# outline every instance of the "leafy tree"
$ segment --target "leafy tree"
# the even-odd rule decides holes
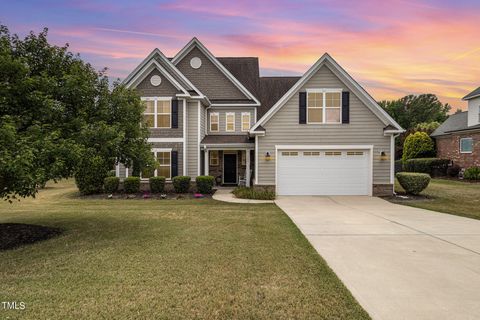
[[[431,121],[433,122],[426,122],[418,123],[414,128],[414,130],[418,131],[422,131],[428,133],[426,134],[430,134],[437,129],[440,125],[440,123],[436,121]]]
[[[431,157],[434,153],[434,144],[432,140],[427,133],[423,132],[415,132],[415,133],[408,135],[404,143],[403,154],[402,159],[404,162],[409,159]]]
[[[410,129],[421,123],[437,122],[441,123],[447,119],[449,112],[451,108],[449,104],[442,104],[434,94],[422,94],[420,95],[409,95],[397,100],[379,102],[380,106],[384,109],[405,129]]]
[[[34,196],[38,187],[44,185],[50,179],[56,180],[81,175],[87,158],[94,160],[96,165],[105,169],[95,173],[102,181],[118,161],[134,166],[150,164],[154,161],[147,142],[148,130],[141,125],[144,107],[135,91],[128,89],[116,82],[110,85],[105,70],[98,72],[89,64],[81,60],[79,56],[68,51],[68,44],[62,47],[49,44],[47,38],[47,28],[38,34],[31,33],[23,39],[11,34],[6,26],[0,26],[0,136],[0,197],[5,198]],[[89,180],[81,177],[82,182]]]

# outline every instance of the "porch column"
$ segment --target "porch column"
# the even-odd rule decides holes
[[[208,176],[209,174],[209,151],[210,150],[206,149],[204,151],[204,172],[205,176]]]
[[[245,174],[246,180],[246,186],[249,187],[250,187],[250,150],[248,149],[246,149],[246,176]]]

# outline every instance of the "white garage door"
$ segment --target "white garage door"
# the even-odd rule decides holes
[[[369,150],[278,150],[277,157],[277,191],[279,195],[369,195],[371,189],[370,154]]]

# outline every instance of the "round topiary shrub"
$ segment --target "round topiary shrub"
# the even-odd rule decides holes
[[[212,193],[212,191],[214,183],[214,177],[212,176],[197,176],[196,179],[196,183],[197,191],[200,193],[204,194],[208,194]]]
[[[434,145],[433,140],[429,137],[427,133],[423,132],[416,132],[413,134],[408,135],[404,142],[403,152],[402,159],[404,162],[410,159],[419,158],[427,158],[434,155]]]
[[[186,193],[189,191],[191,178],[190,176],[177,176],[172,179],[172,180],[175,192],[178,193]]]
[[[456,165],[451,165],[453,166],[448,167],[447,171],[447,175],[451,177],[457,177],[461,169],[460,166]]]
[[[125,193],[130,194],[138,193],[140,190],[140,177],[132,177],[134,176],[125,178],[123,183],[124,185],[124,189]]]
[[[471,167],[467,169],[466,169],[464,173],[464,178],[468,180],[480,180],[480,167]]]
[[[405,189],[406,193],[416,195],[425,189],[428,185],[431,179],[429,175],[424,173],[402,172],[398,172],[396,176],[401,186]]]
[[[150,187],[150,191],[153,193],[160,193],[164,192],[165,188],[165,184],[166,178],[162,176],[159,176],[155,177],[151,177],[149,180]]]
[[[109,194],[111,194],[117,191],[119,187],[119,178],[117,177],[108,177],[104,179],[104,191]]]

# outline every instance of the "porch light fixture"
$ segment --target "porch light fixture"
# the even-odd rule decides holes
[[[271,156],[269,152],[266,152],[265,159],[266,161],[270,161],[271,160]]]
[[[388,156],[386,155],[385,151],[381,151],[380,158],[380,160],[388,160]]]

